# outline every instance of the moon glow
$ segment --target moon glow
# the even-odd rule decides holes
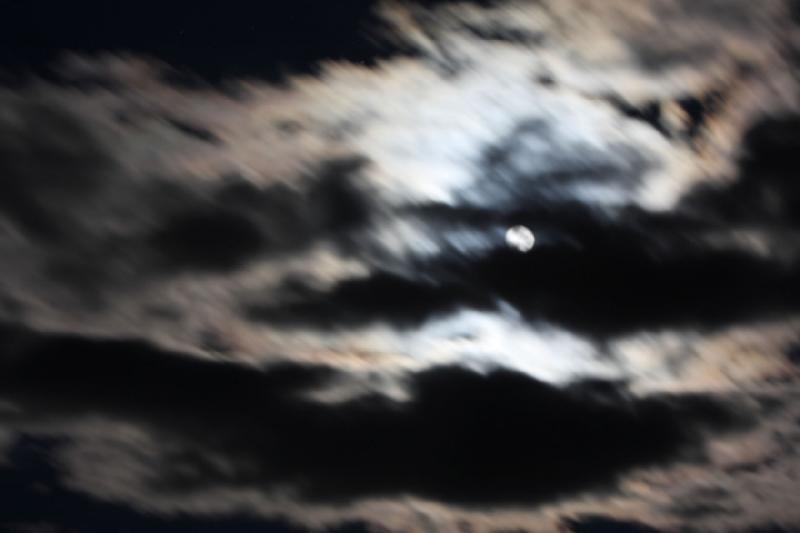
[[[508,246],[522,253],[529,252],[533,247],[535,243],[535,237],[531,230],[526,227],[521,225],[517,225],[508,229],[505,235],[506,242]]]

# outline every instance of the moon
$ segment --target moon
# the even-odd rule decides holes
[[[505,235],[506,242],[508,246],[517,250],[523,253],[529,252],[533,247],[535,243],[535,237],[531,230],[526,227],[521,225],[517,225],[508,229]]]

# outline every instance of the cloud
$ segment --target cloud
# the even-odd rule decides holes
[[[348,233],[364,228],[374,213],[376,203],[369,201],[359,174],[368,163],[361,157],[343,156],[310,164],[302,176],[288,175],[283,183],[259,184],[237,175],[217,176],[205,184],[183,180],[175,175],[138,175],[138,169],[130,170],[108,139],[114,135],[102,121],[67,110],[51,96],[3,95],[11,110],[0,123],[0,152],[3,156],[0,183],[0,220],[6,220],[1,243],[27,265],[7,268],[9,277],[21,277],[21,271],[34,270],[52,288],[46,298],[53,299],[64,288],[76,294],[84,305],[107,308],[122,286],[139,287],[186,272],[217,273],[231,272],[253,262],[291,253],[300,253],[328,240],[343,248],[349,244]]]
[[[660,530],[639,522],[617,520],[612,518],[600,516],[585,516],[577,518],[565,520],[565,525],[570,533],[659,533]]]
[[[188,136],[203,142],[214,144],[220,143],[219,138],[212,132],[208,130],[178,119],[168,118],[165,120],[172,126],[181,132]]]
[[[245,310],[249,319],[284,325],[307,325],[326,328],[337,328],[387,321],[398,327],[411,327],[418,326],[434,316],[453,312],[466,306],[482,309],[492,309],[495,303],[488,297],[464,284],[418,281],[386,272],[372,274],[366,279],[346,280],[339,284],[330,292],[316,290],[303,284],[302,280],[283,288],[278,294],[280,301],[274,304],[253,303]]]
[[[603,338],[630,333],[671,329],[709,330],[743,321],[779,318],[800,308],[800,302],[789,289],[800,281],[798,270],[744,251],[708,249],[690,244],[676,250],[665,244],[666,250],[659,255],[658,235],[647,237],[624,230],[618,226],[603,227],[599,225],[584,233],[564,232],[572,240],[551,245],[544,244],[525,256],[511,250],[498,249],[482,257],[461,262],[436,261],[420,267],[421,272],[444,272],[443,279],[456,280],[436,283],[398,279],[387,273],[374,273],[367,278],[343,281],[329,292],[308,292],[295,302],[251,306],[248,316],[271,323],[329,327],[383,321],[398,325],[420,323],[433,316],[462,308],[491,309],[498,300],[507,301],[531,320],[540,320],[592,337]]]
[[[62,473],[52,461],[53,455],[66,441],[57,437],[22,435],[15,442],[10,453],[14,459],[7,465],[0,465],[0,473],[3,477],[0,490],[5,505],[0,520],[0,530],[10,533],[57,533],[65,531],[76,531],[82,533],[105,533],[123,528],[132,531],[158,531],[168,533],[213,533],[234,531],[241,533],[308,533],[310,528],[293,523],[286,519],[257,517],[239,513],[221,516],[164,515],[144,512],[123,504],[97,499],[64,486],[58,480]],[[368,533],[372,529],[355,521],[333,525],[324,531],[331,533]]]
[[[54,243],[68,234],[80,231],[81,227],[73,210],[78,202],[99,192],[106,184],[106,175],[113,166],[113,160],[100,146],[93,133],[75,114],[42,101],[19,99],[2,95],[3,105],[9,110],[0,121],[0,212],[12,220],[32,238]]]
[[[173,212],[168,212],[142,240],[165,261],[155,266],[163,267],[166,274],[173,268],[183,271],[208,272],[230,272],[248,264],[291,253],[299,253],[324,240],[340,247],[342,253],[348,253],[353,241],[352,234],[365,229],[378,207],[368,201],[367,193],[358,182],[358,174],[367,163],[357,156],[321,162],[294,186],[283,183],[260,187],[240,177],[225,178],[207,198],[177,202]],[[178,199],[186,194],[177,189]]]
[[[177,266],[200,270],[230,270],[240,266],[259,252],[263,245],[263,237],[257,226],[248,218],[233,210],[214,208],[179,214],[169,219],[151,236],[150,241],[154,248]]]
[[[166,269],[172,266],[181,270],[221,272],[232,271],[245,265],[283,254],[298,253],[326,240],[340,246],[344,252],[350,243],[350,233],[362,230],[373,216],[376,207],[368,201],[366,192],[358,182],[360,170],[367,164],[357,156],[321,162],[294,186],[282,183],[262,187],[236,176],[224,178],[207,197],[192,201],[177,202],[174,211],[163,216],[145,240],[166,263]]]
[[[152,431],[165,443],[166,457],[152,482],[152,489],[168,494],[217,487],[288,490],[302,501],[333,502],[411,495],[433,500],[468,505],[531,505],[586,490],[611,488],[620,474],[637,467],[665,465],[676,460],[702,458],[704,433],[743,427],[744,419],[725,403],[703,395],[634,397],[614,382],[586,381],[559,388],[512,371],[498,370],[483,374],[457,367],[434,368],[407,376],[408,400],[402,402],[374,393],[331,404],[311,399],[307,394],[329,384],[336,374],[331,368],[285,365],[260,370],[229,363],[212,362],[165,352],[140,342],[46,335],[4,326],[0,384],[3,397],[24,409],[10,423],[50,423],[96,416],[130,422]]]
[[[237,180],[224,184],[216,193],[215,198],[217,202],[230,208],[254,217],[267,234],[267,250],[273,252],[297,252],[310,247],[319,240],[331,239],[344,246],[348,243],[348,233],[361,231],[373,221],[380,208],[379,202],[369,197],[369,191],[363,182],[361,174],[370,163],[362,157],[350,156],[320,161],[310,170],[296,180],[296,184],[281,183],[262,188]]]
[[[800,300],[791,289],[800,282],[796,256],[785,260],[734,247],[714,245],[709,236],[730,231],[734,226],[761,227],[770,222],[767,235],[785,247],[792,245],[795,211],[792,118],[779,121],[769,120],[755,124],[745,137],[738,179],[724,186],[699,185],[682,198],[673,210],[659,213],[626,205],[616,210],[600,209],[573,199],[559,201],[545,195],[530,194],[516,197],[516,209],[429,204],[409,209],[411,214],[435,227],[469,227],[489,233],[494,226],[527,225],[537,236],[537,248],[523,255],[499,246],[483,254],[444,254],[416,263],[416,275],[404,280],[386,272],[375,272],[369,277],[343,281],[329,292],[299,294],[296,302],[250,306],[250,317],[270,322],[329,327],[383,321],[400,326],[421,323],[431,317],[461,308],[488,309],[498,301],[508,302],[532,321],[543,321],[599,339],[644,331],[683,329],[706,331],[742,322],[776,319],[800,310]],[[513,178],[523,183],[527,178],[516,171]],[[525,190],[516,181],[508,190]],[[583,180],[580,170],[566,173]]]
[[[512,209],[534,198],[544,201],[554,201],[577,198],[590,198],[601,203],[604,194],[624,200],[626,192],[637,188],[657,163],[644,148],[612,141],[597,145],[559,128],[559,122],[538,119],[520,123],[503,139],[487,149],[481,167],[481,178],[474,188],[462,195],[474,202],[491,203],[494,208]]]
[[[683,200],[684,207],[724,224],[762,228],[768,231],[797,230],[800,225],[800,185],[796,178],[800,165],[797,160],[797,152],[800,147],[798,136],[800,132],[800,115],[788,113],[779,116],[768,117],[760,121],[747,131],[744,136],[738,178],[732,184],[701,184]]]
[[[378,207],[368,201],[367,193],[359,182],[359,173],[368,163],[360,157],[343,157],[338,159],[320,162],[293,185],[281,183],[261,187],[238,176],[225,177],[205,195],[192,198],[189,191],[165,184],[166,190],[176,196],[172,203],[174,207],[167,208],[153,224],[154,228],[141,239],[165,261],[157,266],[163,267],[166,275],[174,267],[182,271],[211,272],[230,272],[245,265],[285,254],[301,252],[324,240],[340,246],[345,253],[351,241],[351,233],[365,229]]]

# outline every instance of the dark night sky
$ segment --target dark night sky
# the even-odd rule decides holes
[[[374,0],[350,0],[336,3],[311,0],[280,2],[185,3],[181,2],[141,3],[61,3],[44,0],[24,1],[3,0],[4,15],[0,23],[1,41],[0,55],[3,66],[21,70],[44,67],[66,50],[90,54],[109,51],[142,54],[158,58],[206,80],[219,81],[229,77],[253,77],[278,80],[291,73],[312,72],[318,60],[337,59],[369,63],[380,57],[387,57],[399,51],[386,43],[379,43],[382,22],[373,12]]]

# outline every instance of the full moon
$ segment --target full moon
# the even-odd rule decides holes
[[[533,247],[535,243],[535,238],[531,230],[526,227],[521,225],[511,227],[507,231],[505,237],[507,245],[523,253],[530,251]]]

